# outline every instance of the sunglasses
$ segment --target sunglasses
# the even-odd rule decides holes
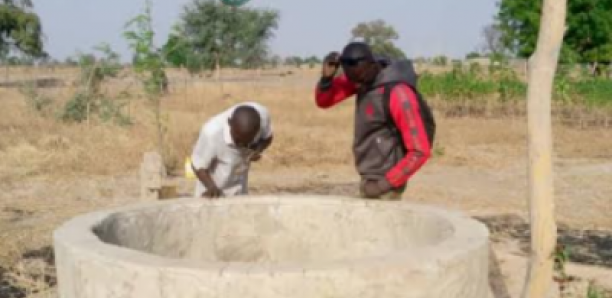
[[[339,60],[340,64],[344,65],[342,66],[347,66],[352,67],[356,66],[362,61],[366,61],[367,59],[363,57],[356,58],[348,57],[340,57]]]

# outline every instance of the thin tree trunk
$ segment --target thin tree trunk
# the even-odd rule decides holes
[[[188,78],[185,78],[184,81],[184,90],[183,95],[184,93],[184,100],[186,104],[188,101],[187,86],[187,82]]]
[[[215,78],[217,82],[219,82],[221,78],[221,74],[220,59],[219,54],[216,54],[215,61]]]
[[[545,0],[543,8],[537,47],[534,54],[531,58],[528,76],[529,81],[528,94],[528,137],[529,159],[529,197],[531,232],[531,244],[529,265],[525,283],[522,294],[522,298],[546,298],[550,293],[553,277],[554,254],[556,243],[557,234],[554,214],[555,210],[553,194],[552,160],[551,103],[554,76],[557,68],[559,54],[563,39],[567,6],[567,0]]]
[[[156,105],[157,103],[156,112],[157,123],[158,141],[158,148],[163,161],[165,162],[164,146],[163,141],[163,129],[161,115],[161,108],[159,99],[158,99]]]
[[[598,74],[598,66],[599,68],[598,62],[594,62],[591,68],[591,75],[593,76],[597,76]]]
[[[220,97],[223,98],[224,94],[224,84],[221,80],[221,71],[220,58],[220,54],[216,54],[215,63],[215,77],[220,89]]]
[[[165,153],[164,140],[164,124],[162,120],[162,103],[161,105],[163,93],[162,92],[163,88],[161,81],[155,96],[154,94],[156,107],[155,108],[156,112],[158,139],[158,147],[160,155],[162,159],[163,169],[165,169],[167,158]],[[163,170],[162,177],[166,177],[166,172],[167,171]]]
[[[93,100],[94,94],[95,92],[97,95],[97,90],[91,85],[95,82],[93,82],[93,78],[99,66],[99,62],[97,61],[94,65],[88,78],[86,83],[85,90],[85,97],[87,102],[86,107],[86,122],[88,127],[90,126],[91,102]],[[92,93],[92,89],[94,90]]]
[[[90,99],[87,100],[86,109],[86,121],[88,128],[90,125],[90,114],[91,106]]]

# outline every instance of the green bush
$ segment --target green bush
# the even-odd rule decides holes
[[[434,97],[447,101],[465,100],[496,99],[502,102],[510,100],[525,100],[527,93],[527,83],[518,76],[515,71],[506,66],[498,66],[484,75],[480,66],[472,64],[467,71],[457,65],[452,71],[438,74],[432,74],[428,72],[421,74],[419,81],[419,89],[425,96]],[[604,78],[587,77],[572,78],[561,72],[555,79],[553,100],[565,103],[581,104],[593,107],[612,104],[612,80]]]
[[[102,84],[110,78],[117,77],[122,68],[120,63],[118,54],[112,51],[108,45],[103,44],[95,49],[102,54],[102,58],[97,58],[93,55],[89,54],[80,54],[78,59],[79,61],[80,74],[78,82],[77,90],[73,95],[66,103],[60,112],[59,117],[63,122],[84,122],[96,115],[102,122],[109,122],[114,120],[117,124],[125,125],[131,123],[130,119],[126,115],[122,114],[122,107],[126,104],[119,103],[119,98],[114,99],[104,93],[101,89]]]
[[[24,85],[18,90],[24,97],[27,106],[34,111],[44,116],[49,114],[51,107],[53,103],[53,99],[44,94],[40,93],[36,87],[34,83],[28,83]]]

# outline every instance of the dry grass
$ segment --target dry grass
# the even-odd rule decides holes
[[[202,124],[207,118],[240,101],[253,100],[268,106],[273,116],[273,122],[277,137],[263,165],[266,169],[278,167],[340,166],[352,162],[350,147],[352,139],[353,115],[353,104],[349,101],[331,110],[321,110],[314,106],[312,88],[315,77],[310,74],[302,75],[301,84],[290,82],[283,84],[281,78],[261,84],[251,83],[203,83],[175,84],[170,95],[163,99],[163,109],[166,115],[168,166],[174,169],[180,169],[183,160],[190,152]],[[129,111],[136,124],[126,128],[110,124],[70,125],[60,123],[51,117],[42,118],[27,107],[22,95],[14,89],[0,89],[3,108],[0,112],[0,178],[4,183],[34,177],[57,178],[78,175],[107,175],[135,169],[144,151],[155,150],[155,133],[153,116],[145,102],[134,89]],[[520,156],[525,138],[524,119],[488,119],[484,128],[481,119],[445,119],[440,113],[439,151],[445,153],[441,161],[456,163],[477,163],[484,162],[488,165],[507,162],[509,156],[491,160],[486,159],[487,151],[495,150],[508,151],[507,154]],[[586,157],[611,157],[610,140],[604,137],[608,131],[596,129],[582,130],[558,126],[555,131],[556,148],[563,156]],[[72,91],[69,87],[53,91],[52,95],[58,102],[55,108],[61,108],[61,103],[69,97]],[[107,89],[118,90],[125,87],[112,85]],[[455,122],[460,123],[467,128],[458,130]],[[488,147],[475,154],[474,149]],[[170,76],[181,77],[176,72]]]
[[[166,114],[168,162],[169,166],[177,168],[190,151],[201,126],[207,118],[240,101],[251,100],[259,101],[268,106],[272,114],[277,138],[267,158],[269,166],[296,166],[346,163],[349,159],[350,148],[346,145],[350,143],[352,124],[352,108],[349,103],[330,113],[319,110],[314,106],[312,96],[307,88],[280,87],[233,83],[224,83],[222,88],[215,84],[194,84],[187,89],[182,88],[163,99],[163,109]],[[45,118],[28,109],[22,95],[14,90],[2,90],[0,94],[4,107],[0,113],[0,130],[3,136],[0,142],[0,179],[5,182],[34,177],[55,178],[76,175],[103,175],[122,172],[135,168],[144,152],[155,148],[154,120],[150,110],[143,99],[133,99],[129,109],[136,124],[127,128],[106,124],[96,123],[90,126],[62,124],[51,117]],[[71,91],[67,89],[56,93],[55,97],[61,100],[68,98]],[[55,106],[61,109],[61,102]]]
[[[85,124],[62,124],[52,117],[42,117],[27,107],[22,95],[15,89],[0,88],[0,188],[0,242],[4,245],[0,251],[0,267],[11,268],[7,278],[37,291],[45,291],[47,269],[37,269],[39,258],[29,259],[25,256],[34,249],[48,247],[52,230],[65,219],[81,212],[130,202],[127,197],[138,192],[132,186],[132,179],[144,152],[155,149],[155,126],[151,112],[144,99],[139,97],[137,87],[130,90],[133,96],[129,108],[135,125],[124,127],[93,121],[89,126]],[[169,75],[180,83],[171,84],[171,93],[163,99],[163,110],[166,114],[168,166],[177,174],[181,174],[183,160],[190,152],[201,126],[209,117],[238,102],[251,100],[260,102],[270,108],[276,138],[272,147],[255,169],[259,173],[323,172],[330,175],[354,177],[351,149],[354,105],[350,100],[330,110],[321,110],[314,105],[313,90],[317,72],[309,70],[298,74],[274,77],[269,73],[262,74],[263,82],[210,83],[175,71]],[[503,169],[509,165],[524,164],[526,151],[526,127],[524,118],[485,119],[468,117],[447,119],[441,109],[438,114],[438,134],[433,165],[469,167],[475,171],[482,169]],[[577,159],[608,159],[612,157],[612,133],[608,130],[594,128],[585,130],[555,125],[555,148],[558,157]],[[46,91],[56,100],[55,108],[59,108],[72,92],[70,86]],[[117,81],[105,87],[112,93],[125,88],[125,82]],[[279,179],[277,185],[290,177],[270,174],[270,179]],[[88,178],[107,179],[85,187],[79,184],[92,183]],[[225,75],[253,76],[235,71],[227,71]],[[74,76],[74,71],[64,70],[63,75]],[[23,222],[31,216],[34,222]],[[105,198],[99,200],[87,197]]]

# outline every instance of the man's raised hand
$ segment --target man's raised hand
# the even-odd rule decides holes
[[[337,52],[330,52],[324,59],[323,61],[322,72],[321,76],[325,78],[330,78],[335,76],[338,70],[339,66],[339,58],[340,54]]]

